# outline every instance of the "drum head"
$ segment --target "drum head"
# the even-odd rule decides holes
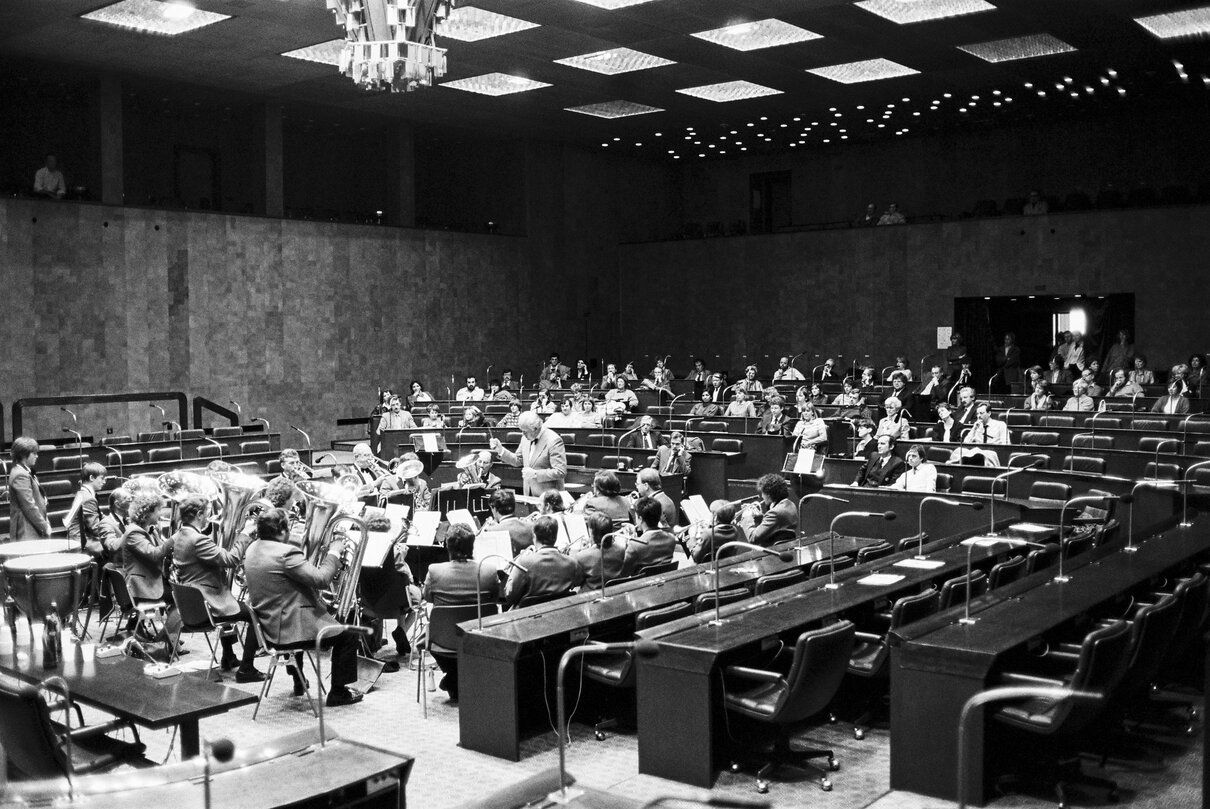
[[[69,539],[40,539],[6,543],[0,544],[0,560],[23,556],[68,552],[79,549],[79,544],[73,545]]]
[[[9,575],[31,574],[36,575],[71,571],[91,564],[92,559],[88,554],[80,553],[51,553],[10,559],[4,562],[3,569]]]

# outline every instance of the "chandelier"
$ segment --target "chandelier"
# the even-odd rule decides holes
[[[438,21],[446,18],[457,0],[327,0],[328,8],[334,13],[337,24],[345,28],[346,42],[341,52],[339,70],[362,89],[404,92],[423,86],[432,86],[434,80],[446,73],[446,50],[435,46],[435,31]]]

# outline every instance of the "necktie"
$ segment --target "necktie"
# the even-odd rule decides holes
[[[644,436],[644,448],[651,449],[652,447],[651,437],[649,433]]]
[[[988,443],[988,426],[984,423],[983,430],[983,443]]]

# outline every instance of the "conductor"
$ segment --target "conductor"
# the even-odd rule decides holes
[[[515,453],[504,448],[498,439],[491,438],[490,449],[499,455],[504,462],[515,467],[521,467],[525,496],[536,496],[547,490],[553,489],[562,490],[567,470],[566,454],[563,440],[557,433],[545,427],[540,416],[532,411],[520,415],[518,423],[522,438]]]

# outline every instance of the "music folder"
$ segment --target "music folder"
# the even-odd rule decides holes
[[[447,449],[444,433],[438,432],[413,433],[412,438],[414,450],[418,453],[444,453]]]
[[[690,523],[704,523],[709,524],[712,519],[712,515],[708,505],[700,494],[696,494],[681,500],[681,506]]]
[[[435,544],[436,533],[441,519],[440,513],[435,511],[418,511],[414,514],[407,540],[407,545],[428,546]]]

